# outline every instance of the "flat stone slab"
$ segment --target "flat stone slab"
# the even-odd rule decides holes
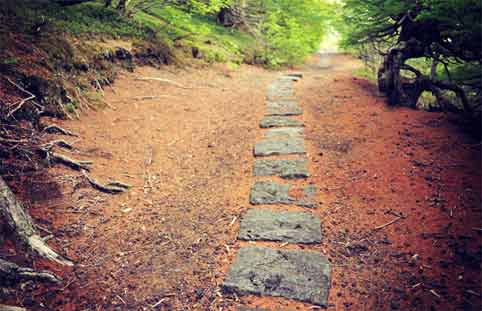
[[[300,127],[304,126],[303,122],[298,120],[293,119],[286,117],[274,116],[272,117],[266,117],[261,120],[260,125],[261,128],[266,128],[285,127]]]
[[[270,85],[267,90],[267,99],[270,100],[275,100],[279,99],[290,100],[290,99],[294,100],[295,96],[293,86],[293,81],[286,79],[282,81],[278,81]]]
[[[268,116],[283,116],[302,115],[303,111],[295,101],[269,101],[267,104],[267,109],[265,115]]]
[[[305,212],[281,212],[264,209],[253,209],[248,210],[248,211],[241,221],[239,237],[237,238],[241,240],[254,241],[258,240],[308,244],[321,242],[321,222],[319,218]]]
[[[307,178],[310,176],[309,172],[307,168],[308,164],[308,160],[256,160],[254,164],[253,175],[256,176],[278,176],[285,179],[294,179]]]
[[[297,189],[288,184],[283,184],[270,181],[258,181],[251,187],[250,199],[250,203],[254,205],[273,205],[277,204],[288,205],[295,205],[308,208],[316,208],[315,196],[316,194],[316,188],[311,185]],[[300,192],[300,199],[289,194],[293,191],[296,192]]]
[[[305,251],[287,251],[261,247],[250,247],[241,247],[234,263],[230,268],[223,284],[223,289],[227,292],[235,293],[239,295],[255,295],[283,297],[326,307],[331,283],[331,267],[327,259],[318,253]]]
[[[291,139],[281,140],[277,140],[265,139],[255,144],[254,151],[254,156],[265,156],[280,155],[301,154],[305,154],[304,139],[299,139],[293,138]]]
[[[304,128],[291,127],[289,128],[273,128],[266,131],[264,137],[267,139],[274,139],[281,140],[293,138],[303,138],[304,136]]]
[[[279,79],[282,80],[287,80],[297,82],[302,79],[301,78],[301,77],[286,75],[287,76],[283,76]]]

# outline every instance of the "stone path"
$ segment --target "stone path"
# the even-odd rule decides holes
[[[302,73],[293,73],[282,76],[269,86],[267,92],[267,107],[265,116],[260,123],[260,127],[263,131],[263,138],[253,146],[255,159],[253,170],[254,181],[250,192],[250,202],[252,206],[241,220],[238,239],[245,241],[269,241],[282,243],[311,244],[320,243],[322,238],[321,221],[308,210],[316,208],[316,187],[306,183],[309,173],[304,142],[304,123],[295,117],[303,114],[303,110],[297,102],[293,85],[303,77]],[[327,259],[317,252],[307,251],[290,251],[264,247],[248,246],[240,249],[234,262],[230,268],[223,284],[224,291],[241,295],[277,296],[309,303],[326,307],[331,283],[331,267]],[[298,206],[301,211],[287,211],[282,208],[287,205]],[[285,181],[295,179],[304,181],[305,185],[293,185]],[[292,156],[288,159],[283,159],[284,156]]]

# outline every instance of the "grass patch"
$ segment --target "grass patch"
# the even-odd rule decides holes
[[[377,74],[365,66],[362,67],[355,70],[354,69],[353,75],[356,77],[360,78],[367,79],[372,82],[377,82]]]
[[[248,34],[232,28],[227,28],[217,24],[215,18],[193,14],[189,14],[181,10],[170,7],[154,8],[147,12],[138,12],[135,17],[137,21],[150,27],[161,33],[176,46],[180,46],[190,48],[196,48],[201,52],[202,58],[208,62],[216,62],[240,64],[251,54],[255,52],[257,46],[254,37]]]
[[[147,27],[131,19],[121,16],[114,9],[106,8],[100,3],[87,3],[71,6],[63,7],[53,4],[46,5],[44,2],[40,3],[32,2],[14,2],[9,0],[2,10],[4,15],[17,20],[19,25],[25,33],[32,32],[37,25],[41,28],[50,24],[57,28],[75,35],[88,34],[97,34],[108,35],[112,37],[147,37],[152,31]]]

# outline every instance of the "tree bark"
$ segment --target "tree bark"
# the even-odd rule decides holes
[[[14,236],[16,240],[29,250],[36,253],[42,257],[63,265],[73,265],[72,262],[63,258],[50,248],[41,237],[36,232],[34,228],[32,219],[26,212],[21,203],[17,201],[15,196],[1,177],[0,178],[0,218],[5,222],[8,229]]]

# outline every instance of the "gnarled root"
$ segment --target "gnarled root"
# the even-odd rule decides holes
[[[8,229],[14,236],[16,240],[28,249],[36,253],[42,257],[63,265],[74,265],[71,261],[65,259],[50,248],[40,236],[35,231],[31,217],[26,213],[22,204],[16,200],[15,196],[2,178],[0,176],[0,216],[5,222]]]
[[[25,280],[44,281],[57,284],[61,282],[59,278],[49,272],[43,271],[36,271],[30,268],[21,267],[14,263],[0,259],[0,279],[4,280],[8,284],[15,284]]]
[[[93,163],[90,161],[80,161],[72,159],[64,155],[53,152],[50,152],[44,149],[43,151],[47,153],[47,158],[49,162],[52,162],[62,164],[71,168],[78,171],[83,170],[90,170],[90,169],[89,165]]]
[[[61,134],[61,135],[77,137],[78,135],[72,132],[62,128],[54,124],[53,124],[44,128],[43,131],[53,134]]]
[[[114,182],[104,185],[100,183],[96,180],[87,174],[87,172],[83,170],[82,172],[84,176],[94,188],[102,192],[111,194],[115,194],[125,192],[130,186],[126,184],[119,182]]]
[[[27,311],[27,309],[19,307],[11,306],[4,305],[0,304],[0,311]]]

